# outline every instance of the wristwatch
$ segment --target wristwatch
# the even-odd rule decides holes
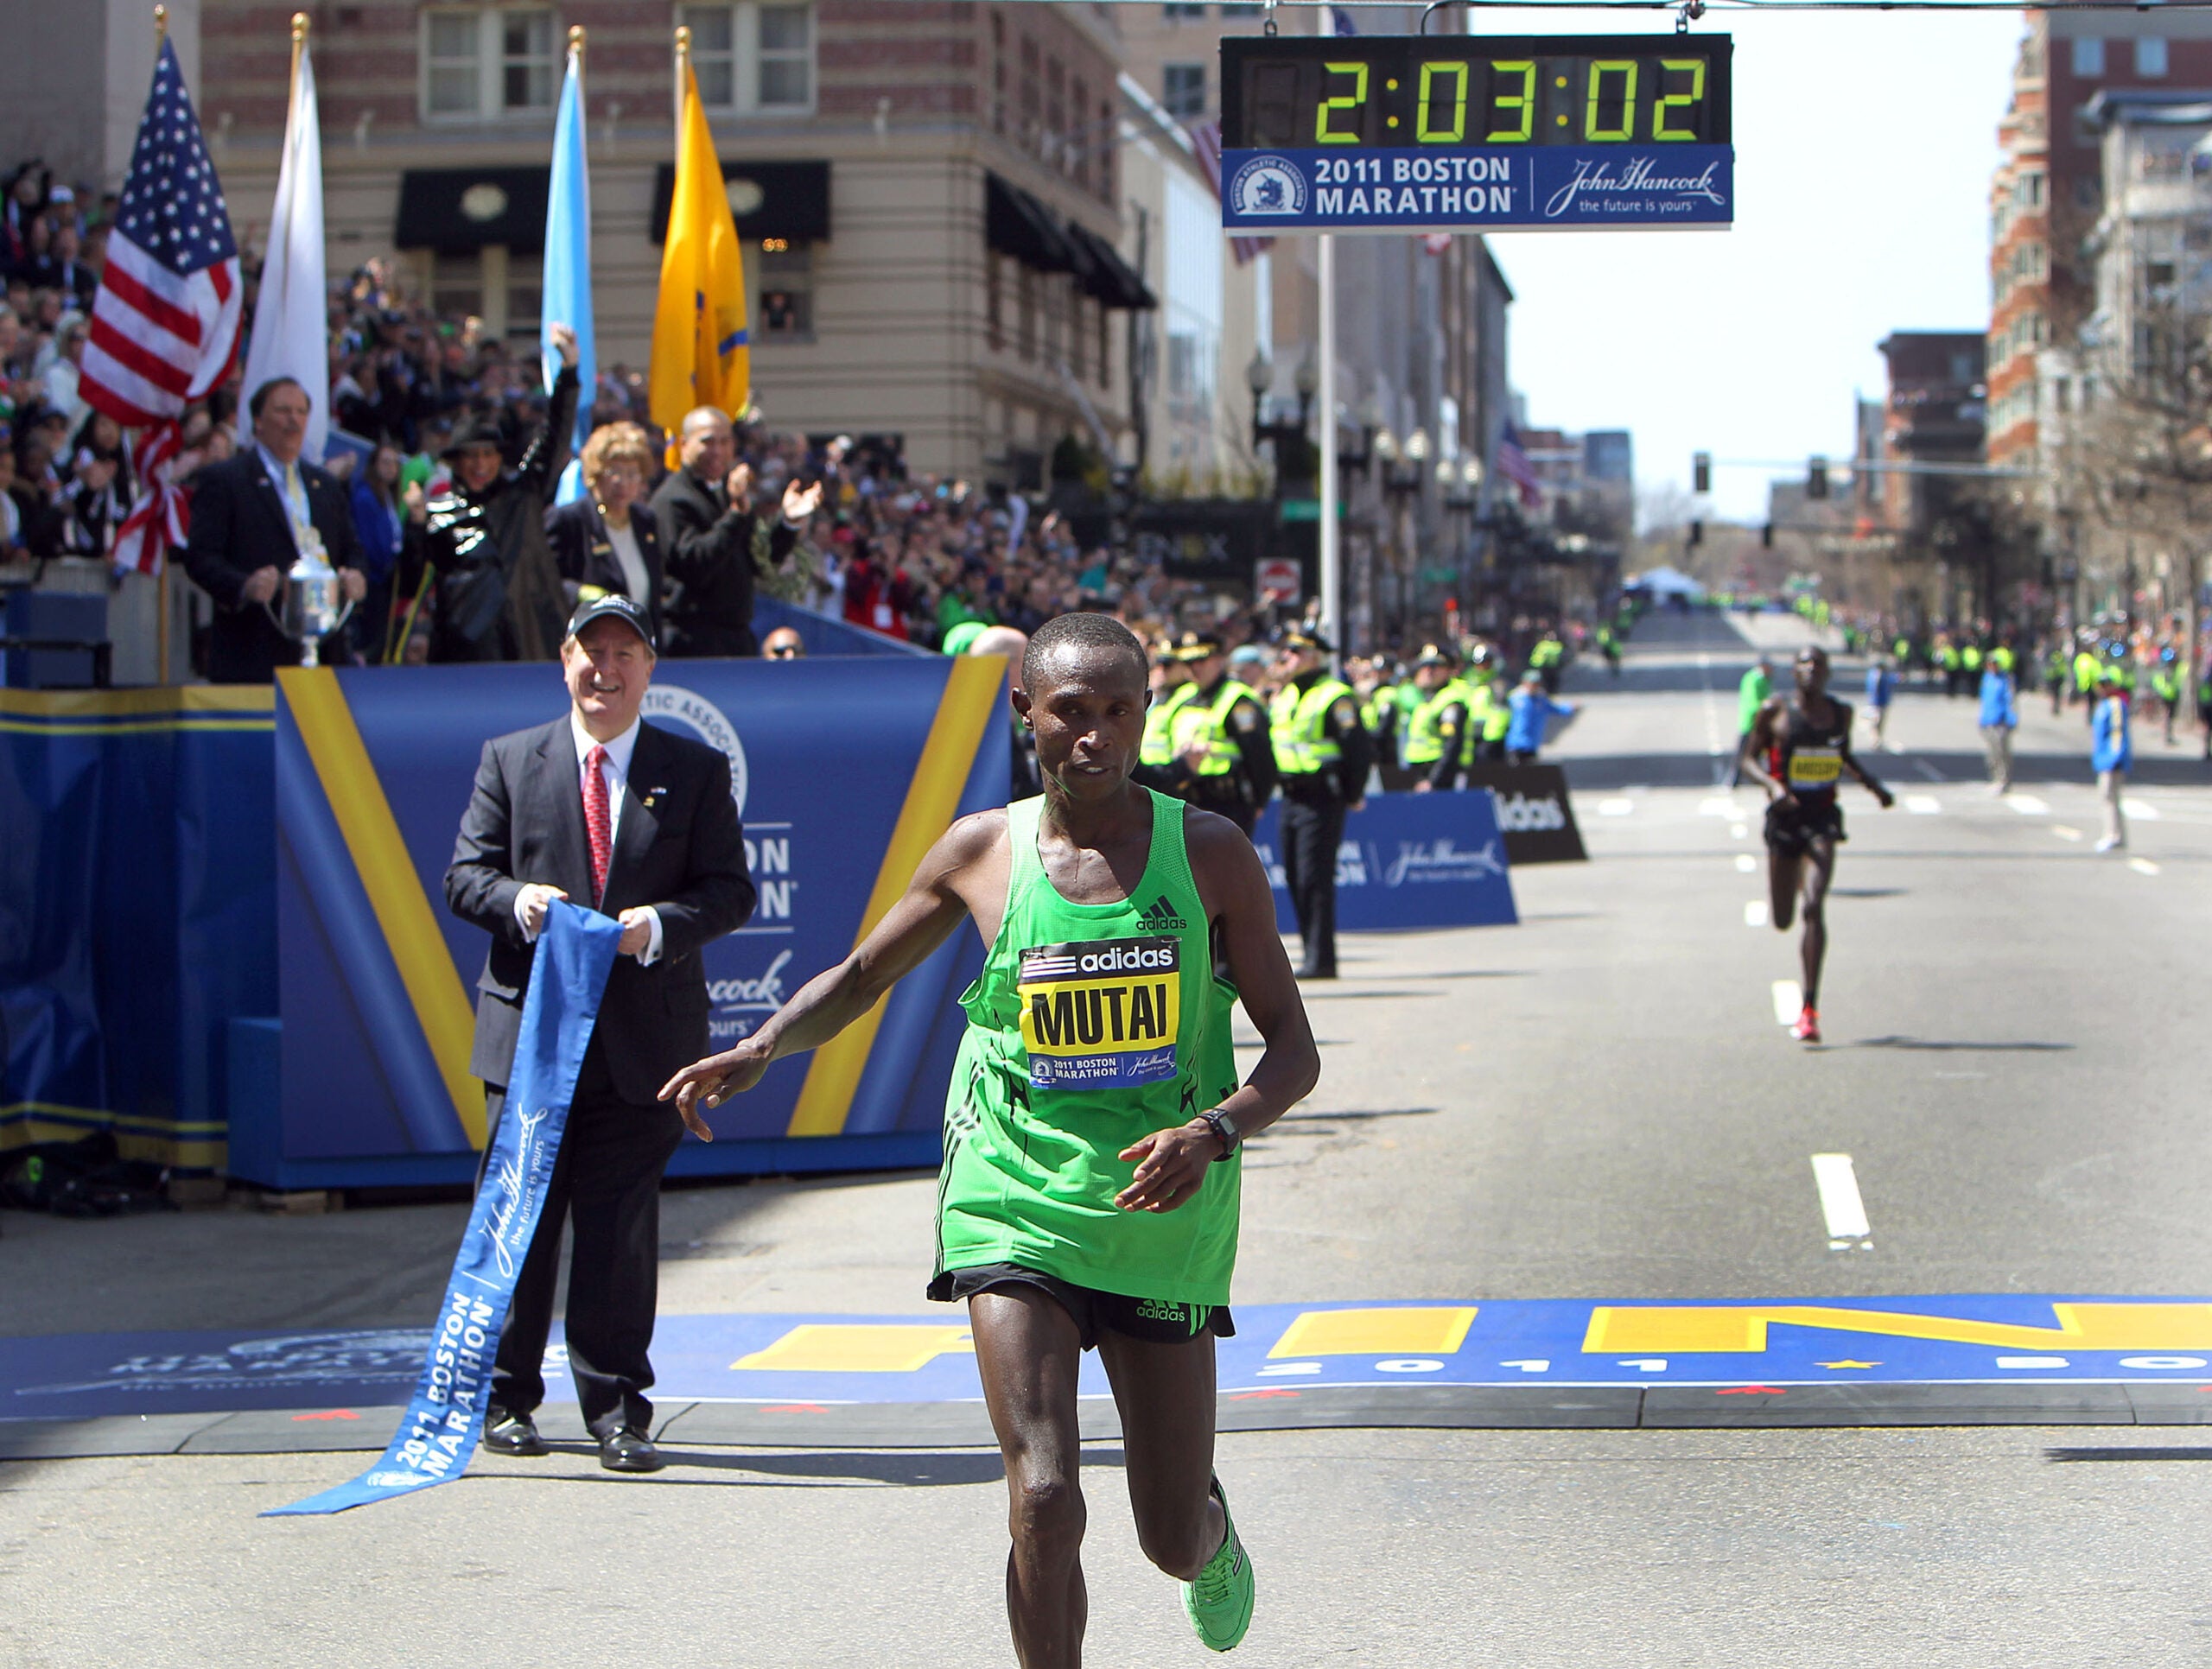
[[[1199,1114],[1199,1119],[1222,1144],[1223,1151],[1214,1162],[1223,1162],[1235,1154],[1241,1144],[1241,1135],[1231,1119],[1218,1107]]]

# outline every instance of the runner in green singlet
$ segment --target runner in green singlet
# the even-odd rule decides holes
[[[982,974],[962,998],[969,1022],[949,1092],[931,1298],[968,1302],[984,1394],[1007,1466],[1013,1542],[1006,1582],[1014,1646],[1026,1669],[1079,1663],[1086,1609],[1076,1388],[1081,1352],[1096,1347],[1117,1399],[1132,1509],[1147,1557],[1184,1583],[1185,1610],[1205,1646],[1224,1652],[1241,1641],[1252,1615],[1253,1575],[1214,1472],[1215,1337],[1234,1333],[1227,1305],[1236,1244],[1241,1145],[1312,1090],[1319,1064],[1256,853],[1232,822],[1132,783],[1147,705],[1145,654],[1110,616],[1077,612],[1050,620],[1031,638],[1013,705],[1034,732],[1044,795],[957,822],[924,860],[906,892],[843,963],[810,982],[753,1038],[681,1071],[664,1088],[696,1134],[709,1136],[700,1111],[752,1087],[773,1060],[827,1044],[973,917],[989,949]],[[1266,1045],[1248,1081],[1236,1084],[1229,1010],[1239,999]]]

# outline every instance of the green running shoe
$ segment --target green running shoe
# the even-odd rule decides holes
[[[1224,1653],[1238,1646],[1248,1631],[1254,1607],[1255,1583],[1250,1564],[1230,1517],[1225,1494],[1217,1477],[1211,1484],[1211,1493],[1223,1505],[1226,1530],[1222,1545],[1193,1582],[1184,1585],[1184,1607],[1200,1642],[1212,1651]]]

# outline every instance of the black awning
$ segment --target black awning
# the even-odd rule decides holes
[[[1081,273],[1090,263],[1087,257],[1075,249],[1050,212],[1033,196],[994,174],[987,174],[986,233],[987,246],[1039,271]]]
[[[1128,310],[1152,310],[1159,304],[1142,280],[1109,241],[1071,220],[1065,229],[1071,241],[1078,244],[1089,257],[1089,271],[1078,276],[1078,287],[1108,308]]]
[[[830,238],[830,163],[826,161],[760,161],[723,159],[721,164],[739,237],[743,239],[780,238],[797,244],[826,241]],[[662,162],[657,169],[649,236],[655,244],[664,241],[674,183],[674,164]]]
[[[442,254],[467,254],[493,244],[525,251],[542,251],[546,219],[550,168],[521,166],[407,171],[403,175],[394,243],[400,249],[428,249]]]

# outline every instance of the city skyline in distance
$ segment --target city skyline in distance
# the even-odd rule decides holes
[[[2023,18],[2009,10],[1997,15],[1709,13],[1699,29],[1733,34],[1736,222],[1726,232],[1497,233],[1491,246],[1515,293],[1509,365],[1532,425],[1574,430],[1624,428],[1634,433],[1638,496],[1672,485],[1688,492],[1694,451],[1726,460],[1850,459],[1853,391],[1878,399],[1885,384],[1878,342],[1895,330],[1986,330],[1990,316],[1988,194]],[[1764,521],[1770,481],[1802,479],[1800,470],[1718,467],[1706,509],[1716,520]],[[1548,10],[1514,14],[1514,32],[1596,33],[1615,20]]]

